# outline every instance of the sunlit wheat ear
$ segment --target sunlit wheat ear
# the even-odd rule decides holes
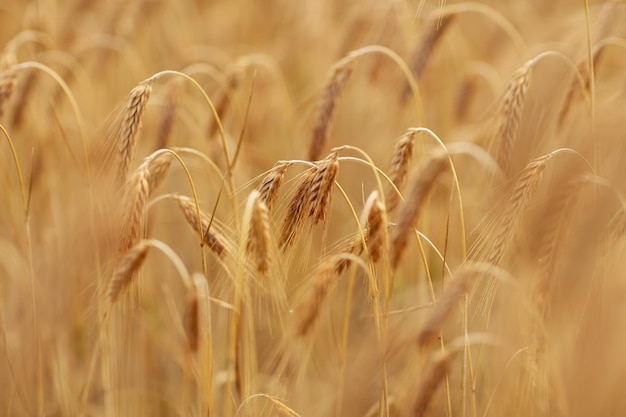
[[[351,266],[353,261],[348,255],[360,256],[364,253],[364,248],[362,240],[360,235],[352,240],[351,244],[342,251],[338,259],[335,264],[335,271],[337,275],[341,275],[344,272]]]
[[[130,175],[125,185],[124,207],[121,231],[120,234],[120,252],[124,253],[136,244],[142,237],[144,229],[144,211],[150,192],[149,179],[150,173],[148,169],[148,163],[144,163]]]
[[[172,160],[171,154],[167,153],[162,153],[154,157],[150,157],[143,163],[147,165],[148,177],[149,194],[151,195],[158,186],[162,183],[166,176],[168,172],[171,165]]]
[[[291,201],[281,229],[279,241],[279,246],[284,250],[291,246],[298,234],[304,226],[305,217],[310,210],[310,205],[311,201],[309,195],[313,180],[317,176],[318,166],[313,166],[306,171],[303,175],[300,183]]]
[[[167,147],[169,142],[176,114],[180,101],[182,87],[181,80],[175,79],[168,84],[168,89],[166,94],[165,101],[161,114],[160,122],[157,139],[156,149],[162,149]]]
[[[501,266],[526,207],[533,195],[538,183],[539,183],[548,161],[552,158],[553,154],[551,153],[529,162],[519,175],[512,192],[495,235],[491,243],[491,250],[488,258],[488,262],[495,266]]]
[[[305,302],[302,317],[298,320],[297,331],[297,336],[304,337],[309,333],[318,319],[322,310],[322,306],[332,288],[336,283],[339,276],[337,272],[338,258],[332,257],[323,263],[318,271],[312,288]]]
[[[282,184],[286,170],[292,164],[289,162],[280,162],[275,165],[263,179],[257,189],[259,192],[261,201],[264,202],[268,210],[271,210],[278,196],[279,189]]]
[[[437,17],[430,19],[425,30],[425,34],[415,49],[411,61],[411,70],[416,80],[419,80],[423,74],[431,55],[454,19],[454,15],[449,14],[441,18]],[[402,93],[403,102],[410,95],[411,91],[409,84],[405,84],[405,87]]]
[[[222,237],[218,233],[213,230],[209,230],[209,217],[207,216],[201,211],[201,219],[198,219],[197,211],[195,202],[193,200],[179,197],[177,200],[185,218],[195,231],[203,236],[202,245],[206,245],[216,256],[221,257],[226,256],[228,252]]]
[[[581,86],[578,77],[573,78],[558,116],[558,126],[562,127],[570,112],[573,105],[580,96],[583,88],[588,92],[590,87],[590,77],[588,60],[586,58],[577,63],[577,69],[584,82],[584,87]],[[595,47],[592,51],[592,59],[594,67],[596,67],[602,55],[603,47]]]
[[[438,389],[444,380],[451,366],[454,353],[443,353],[431,363],[430,366],[423,376],[422,382],[420,384],[412,409],[411,415],[415,417],[421,417],[427,415],[428,410],[436,394]]]
[[[129,100],[123,112],[119,136],[118,149],[118,178],[121,183],[124,182],[131,166],[133,161],[137,140],[146,106],[151,94],[152,88],[150,83],[139,85],[132,90],[130,94]]]
[[[270,247],[271,239],[269,217],[269,211],[266,205],[261,199],[258,191],[253,191],[250,198],[254,199],[251,221],[250,231],[247,242],[247,251],[254,257],[256,267],[259,272],[264,273],[268,270],[271,260],[271,256]]]
[[[377,192],[374,192],[370,198],[373,200],[370,206],[367,218],[367,227],[366,242],[368,251],[368,255],[372,262],[377,263],[386,247],[386,232],[388,224],[387,220],[385,207],[379,197]]]
[[[447,285],[440,299],[436,301],[434,308],[422,326],[418,335],[418,345],[423,349],[430,347],[438,338],[442,328],[450,316],[468,291],[469,285],[469,274],[466,272],[461,272]]]
[[[310,161],[315,161],[321,158],[328,148],[330,127],[334,116],[335,108],[344,89],[353,71],[351,58],[347,57],[336,63],[331,69],[321,98],[318,103],[317,116],[312,135],[308,157]]]
[[[527,63],[515,71],[508,85],[504,96],[504,100],[498,116],[497,127],[495,134],[496,146],[496,160],[503,171],[510,172],[511,168],[510,164],[512,154],[515,144],[522,112],[531,78],[531,65]]]
[[[325,223],[326,217],[326,213],[331,201],[333,186],[339,169],[338,156],[338,151],[335,150],[325,159],[319,162],[315,175],[311,181],[308,206],[310,207],[309,212],[309,217],[311,217],[314,225],[321,221]]]
[[[17,79],[17,75],[15,71],[10,70],[6,70],[0,73],[0,118],[2,117],[6,104],[9,100],[15,87]]]
[[[416,133],[415,131],[407,131],[398,141],[394,146],[390,167],[388,171],[388,176],[398,190],[402,191],[406,182],[409,166],[413,156],[414,140]],[[400,201],[400,198],[396,191],[388,183],[386,187],[385,203],[389,212],[395,209]]]
[[[194,353],[198,351],[200,338],[199,335],[200,316],[199,301],[199,297],[197,289],[195,285],[193,285],[189,292],[188,298],[185,310],[183,322],[188,345],[190,352]]]
[[[432,155],[419,166],[417,170],[417,176],[408,195],[405,206],[399,215],[399,221],[392,238],[391,247],[391,264],[394,269],[398,267],[403,253],[406,247],[411,232],[414,228],[424,203],[438,176],[446,167],[448,163],[448,156],[444,153],[438,153]]]
[[[129,287],[136,273],[143,263],[148,253],[150,246],[148,242],[144,241],[141,241],[129,249],[119,261],[113,274],[107,293],[107,295],[111,303],[115,303],[119,298]]]

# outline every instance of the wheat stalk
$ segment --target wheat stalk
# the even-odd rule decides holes
[[[448,159],[447,154],[439,153],[431,156],[421,164],[417,171],[417,176],[407,200],[404,208],[399,216],[399,221],[392,239],[391,250],[391,264],[394,269],[399,265],[402,255],[406,247],[410,231],[412,231],[421,211],[423,205],[438,176],[446,167],[448,163]]]
[[[329,131],[333,118],[335,108],[342,93],[353,71],[352,61],[351,57],[346,57],[338,62],[331,68],[324,90],[324,92],[318,104],[317,116],[311,139],[309,153],[308,157],[310,161],[315,161],[321,158],[328,146],[329,140]]]

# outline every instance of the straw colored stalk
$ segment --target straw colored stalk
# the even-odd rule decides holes
[[[514,72],[505,92],[503,104],[498,116],[499,118],[495,136],[497,143],[496,160],[503,171],[509,173],[511,168],[510,163],[512,154],[515,144],[522,112],[531,78],[531,65],[527,63]]]
[[[150,83],[146,83],[137,86],[131,91],[129,99],[122,116],[122,123],[120,129],[118,147],[118,180],[123,183],[132,164],[137,143],[138,135],[142,125],[143,116],[152,91],[152,87]]]
[[[398,140],[394,146],[388,176],[398,190],[401,191],[406,183],[409,167],[413,156],[414,140],[416,133],[415,131],[408,131]],[[385,197],[385,202],[389,213],[395,209],[400,201],[400,197],[394,188],[388,185]]]
[[[343,91],[353,71],[351,58],[347,57],[339,61],[331,68],[324,92],[318,104],[317,116],[312,135],[308,157],[310,161],[315,161],[321,158],[328,147],[329,141],[329,131],[333,119],[336,106]]]
[[[213,230],[209,230],[210,223],[209,218],[205,213],[201,211],[201,219],[198,219],[196,205],[193,200],[186,198],[179,197],[177,200],[185,218],[195,231],[202,236],[202,240],[201,244],[208,246],[211,251],[217,256],[221,258],[225,256],[228,252],[221,236]]]
[[[432,155],[427,159],[418,167],[416,179],[409,194],[404,208],[399,216],[399,221],[392,239],[391,248],[391,264],[394,269],[398,267],[403,253],[407,245],[410,233],[413,230],[418,219],[423,205],[439,174],[443,172],[448,163],[448,156],[444,153],[437,153]]]

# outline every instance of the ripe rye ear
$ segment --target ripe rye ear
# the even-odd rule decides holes
[[[151,83],[145,83],[137,86],[132,90],[127,104],[123,112],[118,141],[118,179],[120,183],[124,182],[132,164],[137,143],[138,134],[141,129],[144,112],[152,91],[152,87]]]

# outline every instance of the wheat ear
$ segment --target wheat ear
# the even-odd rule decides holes
[[[519,124],[531,77],[531,66],[529,62],[514,72],[505,92],[503,104],[499,114],[499,118],[495,136],[497,143],[496,160],[501,168],[506,172],[510,172],[510,162],[517,134]]]
[[[329,130],[333,119],[335,108],[353,70],[352,61],[351,57],[346,57],[339,61],[331,68],[324,90],[324,92],[318,104],[317,116],[312,135],[308,157],[310,161],[315,161],[321,158],[328,147],[329,139]]]
[[[404,208],[399,216],[399,221],[392,239],[391,250],[391,264],[394,269],[398,266],[402,255],[406,247],[410,232],[412,231],[421,211],[423,205],[438,176],[446,167],[448,163],[448,156],[444,153],[438,153],[431,156],[421,164],[417,171],[417,176],[410,192]]]
[[[114,272],[107,292],[110,302],[115,303],[131,283],[137,270],[141,267],[147,255],[150,246],[147,241],[140,241],[126,252],[124,256],[120,259]]]
[[[162,149],[167,147],[174,123],[177,109],[179,105],[182,86],[181,82],[178,78],[169,82],[169,87],[166,94],[165,103],[161,113],[161,119],[158,132],[157,139],[156,149]]]
[[[148,169],[148,164],[144,163],[134,171],[127,181],[125,189],[123,220],[120,235],[120,252],[124,253],[136,244],[142,237],[144,226],[144,211],[150,192],[149,179],[150,173]]]
[[[378,192],[374,192],[370,197],[372,200],[367,217],[367,225],[366,242],[368,251],[368,255],[372,262],[377,263],[386,247],[386,232],[388,224],[385,207],[383,203],[378,196]]]
[[[314,225],[320,221],[324,222],[326,219],[326,212],[331,200],[333,187],[338,171],[339,166],[338,159],[338,150],[335,150],[325,159],[319,162],[315,175],[311,181],[308,206],[310,207],[308,216],[312,218]]]
[[[310,209],[310,205],[309,192],[313,181],[317,174],[318,166],[313,166],[304,173],[300,183],[291,201],[281,229],[279,241],[279,246],[284,250],[288,248],[294,241],[297,235],[302,229],[304,224],[305,216]]]
[[[444,353],[434,361],[426,372],[418,390],[417,396],[414,403],[412,413],[411,415],[415,417],[421,417],[426,415],[430,405],[439,387],[444,380],[450,368],[454,354],[455,353]]]
[[[282,184],[286,170],[292,164],[289,162],[280,162],[275,165],[263,179],[257,189],[259,192],[261,201],[264,202],[268,210],[271,210],[278,196],[279,189]]]
[[[6,104],[9,100],[15,87],[17,79],[17,75],[15,71],[10,70],[6,70],[0,73],[0,117],[2,117],[4,110]]]
[[[269,217],[269,211],[265,203],[261,200],[259,192],[255,190],[250,198],[254,199],[251,220],[251,225],[247,243],[247,250],[254,256],[256,267],[259,272],[264,273],[269,269],[271,259],[270,248],[271,239]]]
[[[137,144],[137,137],[142,125],[142,121],[146,106],[151,94],[152,88],[151,83],[145,83],[137,86],[131,91],[129,99],[123,113],[123,117],[119,135],[118,152],[118,180],[123,183],[125,180],[133,161],[135,149]]]
[[[196,205],[193,200],[179,197],[177,200],[185,218],[195,231],[202,235],[202,245],[207,245],[214,254],[220,258],[225,256],[228,252],[222,237],[212,230],[209,229],[210,222],[208,217],[201,210],[201,219],[198,219]]]
[[[389,178],[395,186],[397,190],[401,191],[406,182],[409,166],[413,156],[414,140],[416,133],[415,131],[408,131],[398,140],[394,146],[390,166],[388,173]],[[400,201],[400,197],[394,188],[388,185],[385,197],[385,203],[389,212],[395,209]]]

